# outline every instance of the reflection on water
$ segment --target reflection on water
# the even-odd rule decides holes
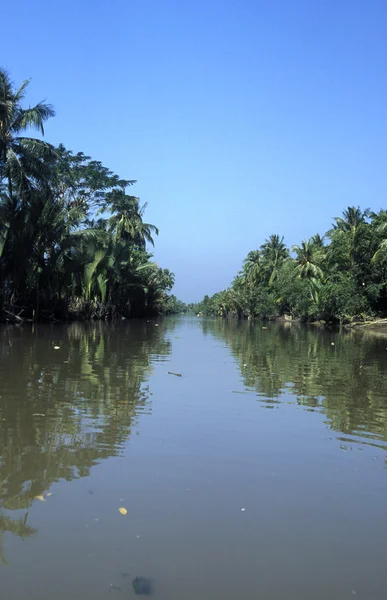
[[[323,412],[327,417],[328,426],[342,434],[341,439],[375,445],[387,450],[387,337],[357,331],[338,333],[290,324],[265,326],[244,322],[220,320],[203,321],[203,331],[226,341],[239,364],[244,388],[257,392],[259,400],[273,406],[283,402],[290,402],[309,409]]]
[[[88,324],[75,323],[68,326],[8,328],[0,329],[0,423],[0,509],[28,511],[34,498],[43,496],[54,482],[63,479],[69,481],[75,478],[88,476],[92,466],[111,456],[117,455],[130,434],[134,417],[141,411],[150,411],[148,378],[151,372],[152,355],[160,360],[171,351],[171,343],[151,322],[140,321],[123,325],[98,323]],[[10,517],[0,516],[0,532],[11,532],[21,537],[32,536],[35,529],[27,526],[27,512],[22,519],[14,520]],[[0,537],[0,559],[5,562]]]
[[[383,560],[387,549],[387,486],[385,464],[387,445],[387,338],[356,333],[332,332],[298,326],[187,318],[162,320],[0,328],[0,575],[6,600],[59,600],[89,598],[135,597],[136,581],[151,581],[156,598],[168,600],[228,600],[240,598],[339,600],[357,595],[370,600],[384,600],[387,581]]]

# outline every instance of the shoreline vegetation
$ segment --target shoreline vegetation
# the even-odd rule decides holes
[[[363,211],[358,207],[352,206],[344,210],[342,216],[335,218],[331,229],[322,236],[317,234],[288,249],[282,236],[272,235],[257,249],[248,253],[239,272],[228,289],[203,298],[198,304],[188,305],[196,314],[251,319],[294,321],[319,324],[326,326],[341,325],[350,328],[380,329],[387,326],[387,209],[373,212],[369,209]]]
[[[123,179],[103,165],[81,152],[73,153],[61,144],[56,147],[43,140],[45,122],[56,115],[52,106],[42,102],[31,108],[23,107],[29,79],[17,90],[6,70],[0,68],[0,321],[20,323],[25,320],[110,319],[177,313],[185,310],[185,305],[170,293],[174,283],[174,275],[169,269],[158,267],[147,247],[154,246],[154,238],[159,232],[156,226],[143,220],[146,204],[141,205],[139,198],[127,193],[136,181]],[[30,137],[30,130],[37,130],[40,138]]]

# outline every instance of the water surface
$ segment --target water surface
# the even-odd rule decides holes
[[[222,600],[258,598],[264,600],[338,600],[356,597],[372,600],[385,600],[387,585],[385,558],[387,554],[387,338],[356,333],[333,333],[294,326],[268,325],[188,318],[155,321],[11,327],[0,328],[0,573],[2,597],[12,600],[73,600],[135,597],[131,581],[139,575],[154,580],[154,597],[167,600]]]

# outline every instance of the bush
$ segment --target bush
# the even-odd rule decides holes
[[[320,317],[328,322],[333,322],[337,321],[342,323],[356,316],[360,316],[366,313],[370,313],[371,309],[369,303],[365,294],[358,289],[354,281],[350,278],[343,278],[340,282],[326,283],[321,289],[319,295],[319,307]]]

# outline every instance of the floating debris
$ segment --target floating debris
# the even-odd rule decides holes
[[[58,346],[54,346],[55,351],[56,350],[59,350],[61,348]]]
[[[178,377],[182,377],[182,374],[172,372],[168,372],[169,375],[172,375]]]
[[[333,342],[331,342],[331,345],[334,346],[336,344]]]
[[[247,510],[245,508],[241,508],[241,512],[245,512]]]
[[[33,413],[33,415],[31,416],[45,417],[45,414],[41,413]]]
[[[136,595],[145,595],[149,596],[153,594],[153,584],[152,580],[142,577],[137,577],[133,580],[132,584]]]
[[[43,495],[38,495],[33,498],[36,499],[42,502],[45,502],[45,499]]]
[[[121,515],[125,515],[123,516],[127,515],[127,511],[128,513],[127,509],[123,508],[125,507],[121,507],[120,506],[119,511],[121,514]]]

